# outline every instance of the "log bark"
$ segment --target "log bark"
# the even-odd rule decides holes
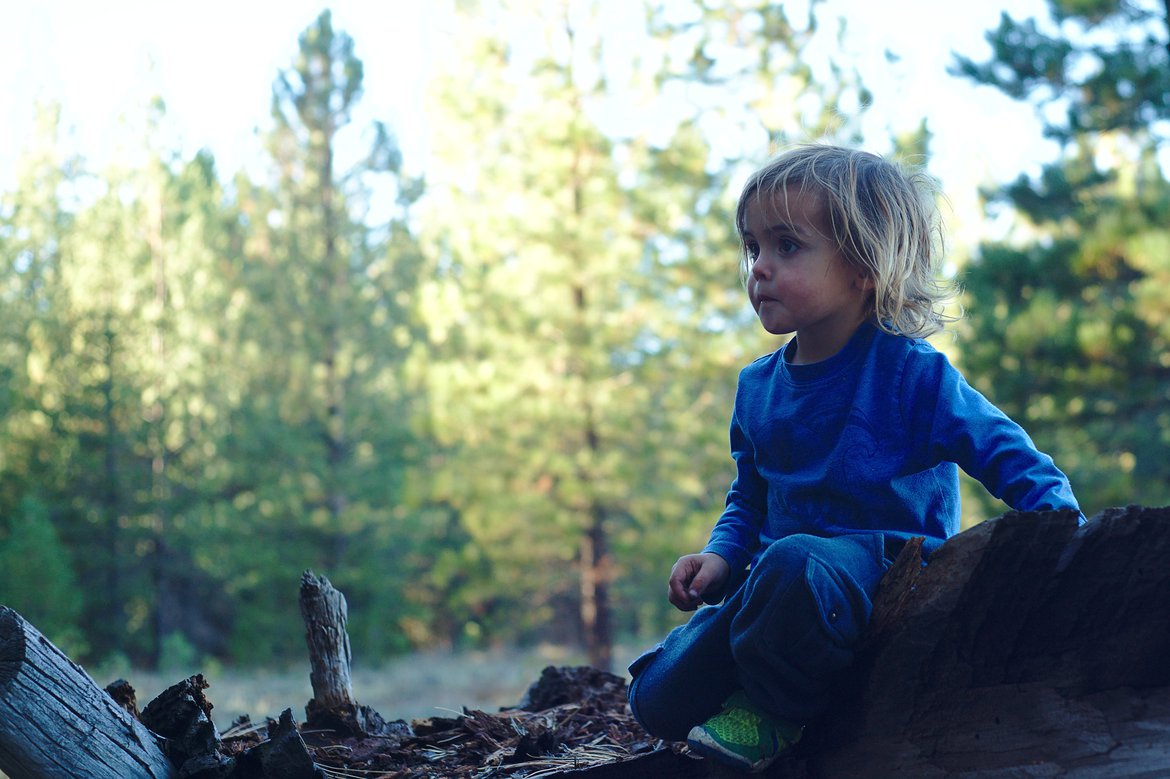
[[[172,779],[177,774],[160,747],[158,737],[125,711],[83,671],[11,608],[0,607],[0,769],[12,779],[57,779],[65,776],[81,778]]]
[[[773,768],[770,775],[787,779],[915,777],[923,779],[978,779],[994,777],[1170,777],[1170,579],[1170,509],[1110,509],[1078,528],[1075,512],[1010,513],[953,537],[922,567],[916,545],[909,545],[880,588],[871,624],[853,672],[842,681],[839,701],[825,718],[810,725],[796,755]]]
[[[149,729],[163,737],[163,749],[170,762],[179,768],[180,777],[196,775],[212,766],[226,765],[227,760],[219,754],[221,743],[218,731],[211,717],[212,705],[203,693],[210,686],[200,673],[169,687],[147,704],[139,719]]]

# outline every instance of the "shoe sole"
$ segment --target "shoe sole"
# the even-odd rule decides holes
[[[743,757],[728,751],[716,742],[710,739],[704,731],[694,736],[688,736],[687,743],[700,756],[712,759],[726,766],[751,773],[757,773],[763,771],[776,760],[777,756],[760,760],[754,763],[749,762]]]

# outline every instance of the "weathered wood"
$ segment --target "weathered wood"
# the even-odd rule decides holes
[[[1010,513],[964,532],[947,542],[923,568],[912,556],[895,566],[883,583],[867,638],[854,672],[842,680],[841,699],[824,719],[811,725],[796,755],[770,770],[772,777],[976,779],[987,777],[1170,777],[1170,520],[1170,510],[1133,508],[1106,511],[1080,528],[1070,512]]]
[[[299,601],[301,613],[306,626],[306,639],[309,653],[313,698],[306,704],[306,724],[309,728],[330,730],[340,734],[357,736],[378,735],[396,730],[400,725],[387,722],[371,707],[358,704],[353,695],[351,676],[351,653],[347,627],[347,605],[343,594],[332,586],[325,576],[318,577],[311,571],[305,571],[302,576]]]
[[[280,715],[278,722],[270,727],[267,741],[256,750],[259,753],[263,777],[274,779],[325,779],[325,774],[313,761],[309,753],[293,718],[291,709],[284,709]]]
[[[211,716],[212,705],[203,693],[209,686],[201,674],[190,677],[168,688],[147,704],[140,717],[141,722],[151,730],[164,738],[163,749],[169,760],[179,768],[182,777],[192,775],[213,765],[226,765],[228,760],[219,755],[220,736]]]
[[[77,666],[14,610],[0,606],[0,769],[12,779],[58,779],[63,776],[84,779],[155,779],[176,777],[176,772],[161,750],[157,736],[142,725],[100,688],[84,670]]]
[[[318,577],[311,571],[305,571],[302,576],[299,601],[301,613],[305,623],[311,671],[310,677],[314,704],[323,708],[352,707],[354,703],[351,676],[351,652],[347,629],[347,605],[343,594],[332,586],[326,576]]]

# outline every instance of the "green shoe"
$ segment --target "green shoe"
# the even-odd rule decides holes
[[[798,741],[803,730],[801,726],[772,718],[753,705],[742,691],[737,691],[725,701],[721,712],[690,731],[687,741],[693,751],[700,755],[713,758],[725,764],[752,772],[762,771],[786,750]]]

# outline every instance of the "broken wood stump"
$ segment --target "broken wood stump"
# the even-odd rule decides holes
[[[299,599],[300,609],[305,624],[311,671],[310,675],[313,697],[306,705],[306,727],[327,730],[348,736],[382,735],[398,729],[400,725],[386,722],[377,711],[368,706],[358,704],[354,698],[351,679],[351,653],[347,627],[347,605],[344,595],[323,576],[319,577],[307,569],[302,576]]]
[[[0,606],[0,770],[13,779],[55,779],[66,776],[87,779],[172,779],[177,773],[160,748],[158,737],[114,701],[80,666],[76,665],[14,610]]]
[[[220,755],[220,736],[211,716],[212,705],[203,692],[209,685],[201,674],[188,678],[166,689],[150,702],[141,713],[140,720],[153,732],[163,737],[163,750],[173,765],[178,766],[181,778],[228,765],[228,759]]]

